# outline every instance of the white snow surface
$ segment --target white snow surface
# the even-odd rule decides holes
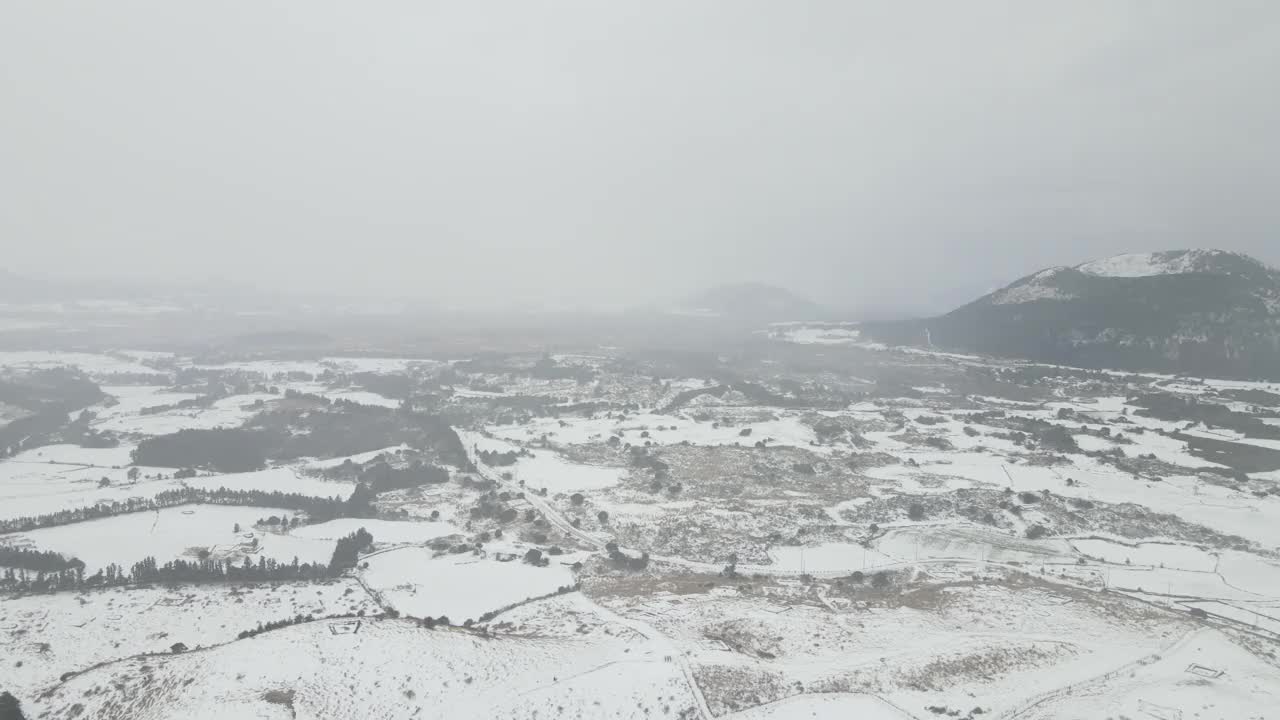
[[[321,523],[300,526],[290,531],[291,536],[302,538],[336,540],[355,532],[362,528],[366,530],[373,536],[375,544],[421,543],[439,537],[459,533],[459,529],[450,523],[430,521],[422,522],[348,518],[341,518]]]
[[[1178,253],[1141,253],[1123,254],[1097,260],[1079,265],[1076,269],[1086,274],[1104,277],[1125,277],[1130,278],[1195,272],[1201,262],[1208,258],[1224,254],[1224,251],[1197,249]]]
[[[616,485],[627,472],[626,468],[574,463],[551,451],[537,449],[531,457],[521,457],[511,469],[516,480],[524,482],[530,488],[547,488],[551,493],[597,490]]]
[[[43,462],[31,462],[9,459],[0,462],[0,520],[39,515],[125,500],[131,498],[150,498],[162,491],[180,487],[177,481],[148,479],[144,477],[171,472],[168,468],[138,468],[145,476],[135,482],[128,481],[128,470],[124,468]],[[99,485],[104,478],[108,481],[108,486]]]
[[[767,551],[774,567],[781,570],[801,572],[826,572],[864,570],[894,564],[895,559],[876,550],[850,543],[829,543],[816,546],[776,546]]]
[[[395,454],[408,448],[407,444],[396,445],[352,455],[306,462],[306,467],[314,469],[327,469],[342,466],[348,458],[355,464],[362,464],[370,461],[383,454]]]
[[[377,606],[353,579],[301,584],[185,585],[177,588],[149,587],[100,589],[89,592],[0,597],[0,654],[6,661],[0,671],[6,690],[24,699],[36,697],[39,688],[53,683],[63,673],[145,652],[165,654],[176,641],[194,647],[232,641],[240,631],[249,629],[258,622],[285,620],[300,614],[327,615],[378,611]],[[11,626],[24,628],[23,634],[2,631]]]
[[[308,622],[204,651],[126,660],[71,679],[50,695],[31,702],[28,712],[66,718],[69,706],[80,704],[85,718],[103,718],[110,707],[115,717],[137,720],[220,720],[245,718],[319,720],[367,720],[371,718],[409,718],[463,720],[545,720],[558,717],[645,720],[684,713],[695,704],[679,664],[666,660],[667,647],[621,625],[597,626],[584,635],[483,638],[463,631],[419,629],[412,620],[366,620]],[[294,689],[293,710],[262,700],[268,690]],[[114,677],[125,678],[130,692],[121,693],[109,680]],[[143,692],[135,692],[142,674],[153,676]]]
[[[200,476],[184,480],[187,485],[208,490],[223,488],[235,491],[258,490],[266,492],[276,491],[325,498],[339,497],[344,499],[351,496],[355,486],[352,482],[327,480],[298,474],[293,468],[281,467],[249,472]]]
[[[429,548],[407,547],[367,556],[368,568],[362,571],[364,582],[403,614],[419,617],[447,615],[456,625],[468,619],[476,619],[483,614],[530,598],[555,592],[559,587],[574,585],[573,574],[554,557],[548,567],[536,567],[517,560],[502,562],[469,554],[435,556]]]
[[[1193,546],[1170,543],[1141,543],[1134,545],[1128,545],[1109,540],[1097,538],[1085,538],[1070,541],[1072,545],[1084,555],[1111,563],[1161,567],[1202,572],[1213,572],[1219,559],[1214,555]]]
[[[127,570],[135,563],[151,555],[159,564],[176,559],[195,560],[200,549],[209,549],[214,558],[240,558],[250,553],[247,535],[252,535],[255,521],[272,516],[294,516],[295,512],[277,508],[218,505],[183,505],[154,511],[131,513],[67,525],[50,527],[4,536],[7,541],[33,545],[36,549],[58,552],[84,561],[86,574],[91,574],[111,563],[115,563]],[[333,543],[310,539],[306,545],[266,533],[256,533],[262,545],[262,554],[289,563],[296,554],[305,563],[304,555],[327,562],[332,553]],[[243,531],[236,535],[234,528],[238,523]]]
[[[844,718],[862,720],[910,720],[910,716],[875,696],[849,693],[824,693],[795,695],[779,701],[755,707],[729,715],[734,720],[801,720],[809,718]]]
[[[1019,304],[1040,301],[1063,301],[1073,299],[1077,297],[1062,290],[1049,282],[1056,273],[1058,269],[1050,269],[1042,272],[1023,282],[996,292],[992,297],[991,302],[998,305],[1011,304]]]
[[[131,454],[136,445],[123,443],[117,447],[107,448],[87,448],[69,444],[56,444],[27,449],[4,462],[23,463],[52,463],[90,467],[120,468],[130,465],[132,461]]]

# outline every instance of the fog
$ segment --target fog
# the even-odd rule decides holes
[[[752,280],[782,285],[825,303],[851,309],[939,311],[1039,268],[1122,252],[1216,246],[1280,263],[1279,145],[1280,5],[1270,2],[729,2],[82,3],[6,1],[0,9],[0,268],[27,275],[234,283],[274,290],[413,297],[458,305],[616,307],[668,298],[719,283]]]

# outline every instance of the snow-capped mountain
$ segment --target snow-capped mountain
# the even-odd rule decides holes
[[[871,334],[895,342],[920,343],[1076,365],[1220,375],[1280,377],[1280,272],[1246,255],[1226,251],[1198,249],[1119,255],[1069,267],[1053,267],[1034,273],[943,316],[923,321],[871,326]]]

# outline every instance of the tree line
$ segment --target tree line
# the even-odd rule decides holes
[[[326,498],[277,491],[214,489],[183,487],[159,492],[152,498],[133,498],[39,515],[18,517],[0,521],[0,533],[16,532],[69,524],[125,514],[150,511],[196,503],[273,507],[305,512],[310,522],[321,522],[341,517],[372,517],[374,513],[371,503],[372,495],[366,487],[358,486],[349,499],[343,500],[338,497]]]
[[[60,570],[31,572],[9,567],[0,578],[0,587],[20,592],[80,591],[93,588],[156,584],[191,584],[253,582],[308,581],[336,578],[355,566],[359,553],[372,545],[374,537],[363,528],[338,540],[329,564],[300,563],[296,557],[288,564],[260,555],[256,563],[247,556],[240,564],[228,559],[171,560],[161,564],[152,556],[134,563],[128,571],[114,562],[90,575],[85,575],[83,562],[75,561],[75,565]]]

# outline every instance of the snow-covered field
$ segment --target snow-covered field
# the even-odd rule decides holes
[[[554,557],[548,567],[536,567],[517,560],[502,562],[469,554],[434,557],[430,549],[410,547],[372,555],[368,559],[368,568],[362,571],[363,581],[401,613],[418,617],[448,616],[455,623],[478,618],[485,613],[531,598],[555,592],[558,588],[575,584],[573,574]]]
[[[156,370],[130,359],[124,359],[108,355],[74,352],[20,351],[0,351],[0,367],[37,369],[39,368],[74,367],[95,378],[109,378],[114,374],[138,373],[143,374],[155,374]]]
[[[128,570],[133,564],[149,556],[161,563],[176,559],[196,560],[200,550],[209,550],[214,558],[238,558],[254,553],[246,536],[260,518],[294,516],[292,511],[275,508],[216,505],[186,505],[153,511],[132,513],[67,525],[39,529],[2,537],[18,544],[29,543],[39,549],[57,552],[83,560],[88,575],[114,562]],[[334,545],[330,541],[286,538],[268,533],[257,533],[261,544],[261,554],[288,563],[298,554],[301,561],[328,561]],[[240,534],[234,531],[236,524],[242,528]]]
[[[847,718],[861,720],[908,720],[911,716],[873,695],[832,693],[821,695],[796,695],[776,702],[758,706],[730,715],[735,720],[800,720],[806,718]]]
[[[237,428],[261,409],[253,407],[254,400],[276,397],[271,395],[236,395],[217,400],[208,408],[173,409],[152,414],[140,415],[123,412],[100,419],[93,424],[95,429],[127,434],[146,435],[163,435],[187,429]],[[193,397],[185,394],[161,392],[130,398],[130,403],[143,403],[147,406],[166,405],[175,403],[174,397]]]
[[[1274,665],[1267,664],[1221,635],[1210,631],[1198,631],[1177,644],[1171,650],[1152,657],[1151,661],[1124,669],[1046,696],[1020,716],[1037,720],[1083,720],[1095,718],[1150,718],[1157,719],[1194,718],[1201,720],[1265,719],[1273,716],[1280,677]]]
[[[1111,563],[1161,567],[1202,572],[1213,572],[1218,563],[1217,557],[1196,547],[1177,544],[1151,543],[1140,543],[1136,545],[1127,545],[1103,539],[1086,538],[1074,540],[1070,543],[1077,550],[1086,556]]]
[[[300,474],[292,468],[281,467],[263,470],[243,473],[208,475],[189,478],[184,481],[188,486],[212,490],[223,488],[235,491],[258,490],[266,492],[278,491],[284,493],[293,493],[328,498],[333,497],[348,498],[355,487],[353,482],[325,480],[320,478]]]
[[[0,673],[5,689],[22,697],[34,697],[39,689],[54,683],[60,674],[145,652],[165,653],[178,641],[192,648],[234,641],[239,632],[253,629],[258,623],[290,619],[298,615],[334,615],[378,612],[378,608],[354,580],[344,579],[329,582],[227,586],[185,586],[178,588],[110,588],[81,593],[0,597],[0,655],[5,659]]]
[[[580,638],[480,638],[463,632],[418,629],[412,621],[365,621],[358,623],[317,622],[286,628],[208,651],[124,661],[70,679],[33,706],[62,716],[71,706],[80,706],[85,717],[115,720],[158,720],[162,718],[306,718],[312,720],[365,720],[369,718],[421,718],[542,720],[553,717],[604,717],[640,720],[656,717],[678,717],[695,705],[678,664],[665,659],[659,645],[623,628],[608,626]],[[287,697],[293,710],[271,702]],[[96,686],[105,688],[99,692],[85,692]]]
[[[873,549],[854,544],[830,543],[812,547],[798,546],[778,546],[770,549],[769,554],[773,566],[780,570],[789,570],[803,572],[821,572],[866,570],[897,563],[898,560]]]
[[[525,442],[545,437],[556,445],[569,445],[603,442],[612,434],[619,435],[621,442],[644,446],[645,440],[661,446],[686,442],[695,445],[753,445],[761,439],[769,444],[808,447],[816,440],[813,430],[793,416],[767,420],[717,425],[713,422],[694,420],[683,414],[675,415],[639,414],[620,420],[607,418],[537,419],[522,425],[492,426],[487,429],[495,437],[518,442]]]
[[[124,467],[93,466],[26,461],[10,459],[0,461],[0,520],[45,514],[136,498],[150,498],[162,491],[180,487],[177,481],[140,478],[135,482],[128,479],[129,470]],[[171,472],[168,468],[138,468],[144,475],[153,476],[162,471]],[[70,458],[78,456],[75,452],[54,451],[55,455]],[[103,460],[104,451],[94,450],[91,454]],[[108,485],[101,485],[104,478],[108,481]],[[24,454],[39,453],[39,449]]]
[[[406,448],[406,445],[397,445],[353,455],[313,461],[306,463],[307,468],[320,470],[338,467],[344,464],[348,459],[357,464],[362,464],[370,461],[384,454],[393,455]]]
[[[94,466],[104,468],[119,468],[132,464],[131,454],[136,445],[124,444],[110,448],[88,448],[67,444],[56,444],[43,446],[24,451],[8,459],[4,463],[53,463],[71,465]]]
[[[363,528],[372,534],[377,544],[424,543],[436,538],[456,534],[459,529],[449,523],[439,522],[416,522],[392,520],[342,518],[321,523],[301,526],[290,531],[290,535],[301,538],[331,540],[336,540]]]
[[[571,462],[551,451],[538,450],[534,452],[533,456],[520,458],[513,468],[513,476],[530,488],[546,488],[552,493],[594,490],[610,487],[616,484],[626,471],[624,468],[580,464]]]

